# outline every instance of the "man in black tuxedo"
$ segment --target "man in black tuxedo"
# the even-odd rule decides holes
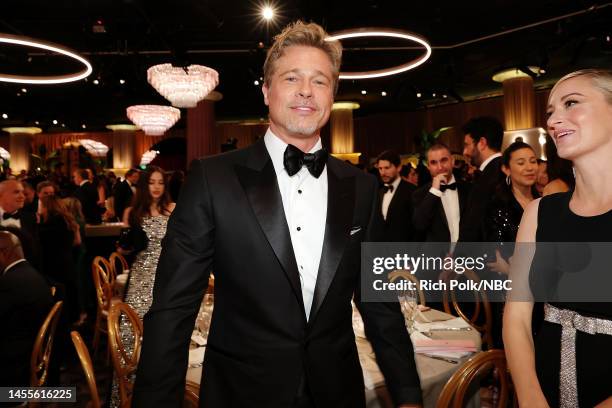
[[[38,268],[40,267],[40,259],[38,233],[38,227],[36,213],[24,210],[25,200],[24,188],[22,183],[17,180],[6,180],[0,183],[0,225],[3,229],[19,231],[19,237],[22,242],[26,257],[30,264]]]
[[[125,208],[129,207],[132,199],[134,195],[139,177],[139,171],[135,169],[131,169],[126,172],[124,180],[117,183],[114,192],[114,209],[116,217],[121,221],[123,220],[123,215]]]
[[[413,223],[418,241],[433,242],[457,242],[459,237],[459,229],[461,216],[466,207],[469,190],[469,185],[456,180],[453,173],[454,159],[450,150],[447,146],[441,143],[436,143],[429,148],[426,154],[428,169],[433,180],[417,189],[412,195],[414,208]]]
[[[215,274],[215,306],[206,349],[200,399],[201,407],[365,407],[364,384],[353,332],[351,302],[353,294],[363,316],[367,333],[396,405],[405,406],[421,402],[421,391],[412,348],[398,304],[360,302],[360,244],[374,237],[379,220],[376,180],[352,166],[330,156],[321,147],[320,130],[329,118],[338,79],[341,54],[340,43],[324,41],[327,35],[319,25],[297,22],[277,36],[264,65],[264,101],[269,108],[270,127],[265,136],[250,147],[194,161],[168,225],[157,270],[152,305],[144,320],[144,338],[133,398],[133,407],[178,407],[182,404],[189,341],[212,267]]]
[[[39,329],[51,307],[53,302],[50,289],[42,275],[38,272],[25,260],[19,239],[15,235],[5,231],[0,231],[0,321],[2,325],[0,340],[0,386],[29,386],[30,360],[34,342]]]
[[[91,224],[100,224],[102,219],[101,216],[103,211],[97,204],[99,196],[96,187],[88,180],[88,173],[86,169],[76,169],[73,173],[74,184],[78,187],[77,188],[74,194],[77,199],[81,202],[83,214],[85,218],[86,223]]]
[[[484,230],[483,221],[487,212],[488,205],[491,201],[501,174],[501,149],[503,138],[503,126],[497,119],[490,117],[478,117],[470,120],[463,126],[464,140],[464,156],[470,160],[473,165],[478,166],[480,174],[475,180],[469,197],[466,211],[464,216],[461,220],[460,233],[460,241],[469,242],[480,242],[484,240]]]
[[[402,167],[399,155],[392,151],[385,151],[378,156],[377,161],[377,165],[381,179],[384,184],[380,191],[380,211],[384,220],[384,227],[383,240],[387,242],[408,242],[413,240],[414,230],[412,224],[412,194],[415,189],[413,185],[403,180],[400,176],[400,172]]]

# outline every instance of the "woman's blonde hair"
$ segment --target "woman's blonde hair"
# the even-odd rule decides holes
[[[577,77],[585,77],[591,80],[593,86],[599,90],[604,96],[608,104],[612,105],[612,70],[606,69],[584,69],[569,73],[558,80],[551,90],[550,94],[552,94],[557,86],[562,82]]]

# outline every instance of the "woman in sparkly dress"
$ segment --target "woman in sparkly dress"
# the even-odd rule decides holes
[[[165,234],[168,219],[175,206],[166,189],[166,178],[161,168],[154,166],[150,166],[144,175],[140,177],[137,190],[131,205],[124,213],[124,223],[128,225],[133,229],[141,229],[146,234],[146,248],[139,252],[131,266],[125,302],[137,312],[141,319],[148,310],[151,303],[156,268],[161,249],[161,241]]]
[[[161,250],[161,242],[166,232],[167,221],[176,204],[171,201],[166,185],[166,178],[162,169],[155,166],[150,166],[147,170],[139,179],[137,190],[132,202],[132,206],[125,209],[123,222],[133,230],[139,230],[146,235],[146,247],[137,253],[130,269],[130,273],[124,302],[133,308],[138,315],[142,319],[150,307],[152,300],[152,294],[157,264]],[[131,327],[128,322],[122,319],[121,326],[121,336],[127,352],[131,352],[133,341]],[[117,384],[114,378],[111,402],[112,407],[119,406],[119,402]]]

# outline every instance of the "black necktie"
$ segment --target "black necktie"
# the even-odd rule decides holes
[[[386,184],[382,187],[385,191],[385,193],[388,192],[392,193],[394,189],[394,186],[392,185],[386,185]]]
[[[19,218],[19,214],[16,210],[15,212],[8,214],[10,213],[5,212],[3,215],[3,220],[5,220],[11,218],[18,220],[21,218]]]
[[[452,183],[450,184],[442,184],[440,187],[440,191],[443,192],[449,189],[454,190],[456,190],[456,183]]]
[[[289,144],[284,152],[283,163],[286,170],[290,177],[299,172],[302,166],[306,166],[309,172],[316,178],[320,176],[325,166],[328,157],[328,153],[325,149],[321,149],[313,153],[304,153],[296,147],[290,144]]]

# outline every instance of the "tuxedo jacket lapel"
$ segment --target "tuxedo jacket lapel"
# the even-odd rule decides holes
[[[237,166],[236,170],[239,181],[244,189],[255,216],[281,265],[303,309],[304,309],[300,279],[282,201],[274,168],[262,138],[255,144],[245,166]]]
[[[330,159],[327,165],[328,189],[328,199],[326,222],[323,247],[309,320],[309,324],[312,324],[334,278],[350,236],[349,232],[352,225],[355,195],[354,186],[354,178],[350,176],[344,176],[334,159]]]

